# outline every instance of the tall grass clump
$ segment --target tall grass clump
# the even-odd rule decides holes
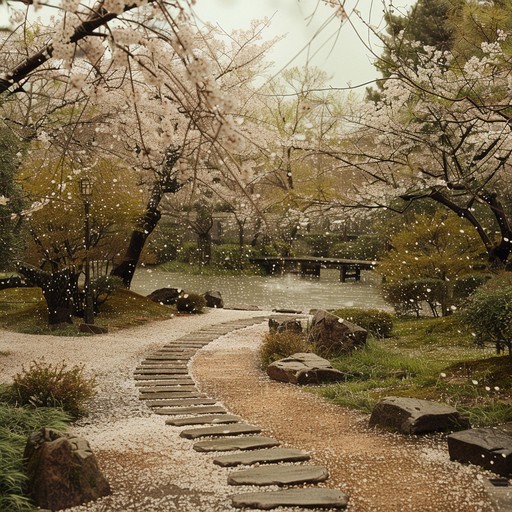
[[[33,432],[45,427],[54,428],[60,430],[65,430],[70,420],[69,416],[61,410],[49,408],[17,407],[3,401],[0,397],[0,511],[5,512],[22,512],[35,510],[30,500],[25,494],[26,477],[23,470],[23,455],[28,436]]]
[[[32,405],[36,407],[57,407],[61,408],[72,416],[77,418],[85,414],[87,402],[91,399],[94,394],[95,382],[94,378],[90,378],[85,375],[83,366],[73,366],[68,368],[65,362],[53,364],[41,360],[32,362],[28,368],[22,367],[22,371],[15,375],[11,391],[13,399],[21,405]]]
[[[376,309],[352,308],[344,308],[331,312],[335,315],[341,318],[357,325],[368,331],[368,333],[377,338],[388,338],[392,335],[393,325],[393,315],[387,312]]]
[[[279,360],[297,353],[311,352],[311,347],[306,340],[304,334],[295,332],[288,330],[289,331],[267,333],[264,338],[259,352],[262,365],[264,369],[273,362]]]

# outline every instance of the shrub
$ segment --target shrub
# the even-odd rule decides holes
[[[477,341],[481,343],[488,341],[495,343],[499,354],[507,346],[510,355],[512,355],[512,286],[509,284],[500,288],[491,279],[490,286],[484,286],[480,288],[473,293],[466,303],[461,313],[462,320],[474,330],[476,335]]]
[[[282,332],[277,332],[267,333],[260,348],[260,356],[264,369],[273,362],[284,358],[296,353],[311,352],[311,347],[306,340],[304,334],[291,331],[286,331]]]
[[[118,277],[107,275],[101,276],[96,279],[92,281],[91,286],[93,294],[94,305],[95,311],[98,311],[99,307],[106,302],[111,295],[118,289],[123,286],[122,279]]]
[[[333,311],[333,314],[349,321],[367,330],[372,336],[379,338],[387,338],[391,336],[393,325],[393,315],[383,311],[375,309],[345,308]]]
[[[491,277],[490,275],[486,274],[467,274],[457,277],[457,278],[454,284],[453,293],[453,297],[455,302],[460,304],[464,300],[466,299],[473,293],[481,286],[487,282]]]
[[[233,244],[222,244],[212,246],[212,264],[220,268],[228,270],[240,270],[250,265],[249,258],[254,255],[255,251],[251,246],[245,246],[241,248],[239,245]]]
[[[85,414],[85,405],[94,394],[95,380],[85,376],[83,366],[74,366],[68,369],[67,365],[63,362],[54,365],[48,364],[43,361],[33,361],[28,368],[22,367],[22,371],[15,376],[12,388],[13,397],[22,405],[32,405],[38,407],[59,407],[74,417],[78,417]]]
[[[447,284],[445,281],[438,279],[424,279],[408,279],[387,283],[383,285],[383,289],[384,299],[394,308],[397,315],[404,315],[414,313],[419,317],[422,309],[422,303],[426,302],[430,307],[435,317],[439,316],[439,307],[444,314],[446,306],[448,293]]]
[[[179,297],[176,303],[176,307],[179,312],[196,313],[201,313],[206,306],[206,302],[203,296],[193,293],[185,294]]]
[[[339,258],[363,260],[374,260],[379,258],[386,250],[386,242],[384,237],[373,235],[361,235],[356,239],[351,241],[341,242],[332,245],[329,252],[329,256]]]

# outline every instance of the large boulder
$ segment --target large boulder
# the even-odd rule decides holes
[[[272,363],[267,367],[267,373],[270,378],[278,381],[301,385],[310,384],[318,384],[324,382],[332,382],[344,380],[345,375],[338,370],[334,369],[329,361],[318,356],[312,353],[297,353],[288,357]]]
[[[365,345],[367,337],[367,331],[356,325],[326,311],[322,310],[316,310],[314,312],[308,338],[308,342],[314,345],[318,352],[328,355],[339,355],[351,353],[354,349]]]
[[[392,429],[405,434],[417,434],[440,431],[451,431],[469,428],[469,420],[455,409],[447,405],[435,402],[405,397],[385,397],[373,409],[369,422],[369,426],[379,426]]]
[[[512,423],[492,428],[476,428],[454,433],[448,436],[448,447],[451,460],[467,463],[475,464],[507,478],[512,477]]]
[[[221,293],[218,291],[209,291],[205,292],[204,296],[206,303],[206,307],[213,308],[224,308],[224,302]]]
[[[111,494],[110,486],[98,467],[97,460],[91,449],[89,444],[85,439],[71,436],[53,429],[44,428],[30,435],[26,446],[24,456],[30,496],[38,507],[54,511],[69,508]]]
[[[175,305],[178,298],[182,295],[183,291],[179,289],[175,288],[161,288],[154,291],[150,294],[147,297],[153,301],[165,305]]]

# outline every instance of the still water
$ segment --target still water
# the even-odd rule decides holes
[[[362,272],[361,282],[339,282],[339,270],[322,270],[320,278],[303,278],[294,274],[289,274],[270,276],[209,276],[185,275],[148,269],[138,269],[134,277],[131,288],[135,292],[146,295],[159,288],[168,287],[178,288],[190,293],[203,293],[208,290],[219,291],[222,295],[226,308],[233,307],[267,310],[278,309],[292,309],[306,312],[313,308],[330,309],[345,307],[357,307],[389,309],[381,296],[379,287],[380,277],[371,271]]]

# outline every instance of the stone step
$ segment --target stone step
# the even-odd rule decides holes
[[[184,376],[180,376],[180,378],[171,378],[169,377],[164,379],[150,380],[137,381],[136,384],[139,388],[141,392],[144,392],[144,389],[153,387],[172,386],[195,385],[195,381],[191,378]]]
[[[219,439],[200,441],[193,445],[193,450],[201,452],[228,451],[245,450],[249,450],[279,446],[280,442],[272,438],[255,436],[249,436],[247,437],[242,437],[223,439]]]
[[[243,465],[252,465],[258,463],[296,462],[305,461],[310,460],[310,455],[306,452],[302,450],[287,448],[274,448],[270,449],[256,450],[238,454],[228,455],[218,457],[213,460],[214,464],[224,467]]]
[[[235,424],[207,427],[183,430],[180,434],[180,437],[191,439],[196,439],[202,437],[218,437],[235,436],[245,434],[257,434],[261,432],[261,428],[251,425],[240,423],[233,423]]]
[[[157,414],[167,414],[168,408],[182,407],[186,407],[194,405],[214,405],[218,403],[218,401],[214,399],[204,398],[186,398],[184,399],[170,399],[165,401],[169,403],[165,406],[160,406],[156,405],[152,402],[148,402],[148,406],[157,408],[153,411]]]
[[[209,399],[204,393],[185,392],[183,393],[173,393],[172,398],[166,399],[155,399],[153,400],[149,397],[145,398],[147,406],[152,407],[164,407],[168,406],[173,405],[176,400],[187,399]]]
[[[142,370],[164,370],[162,371],[181,369],[187,369],[187,363],[179,363],[173,364],[175,363],[156,364],[143,362],[135,368],[135,372],[138,373]],[[182,375],[182,373],[179,374]],[[144,373],[146,372],[141,372]]]
[[[227,412],[223,407],[219,406],[215,406],[200,406],[182,407],[170,409],[170,408],[166,410],[165,415],[173,416],[184,415],[192,415],[215,414],[226,414]]]
[[[140,400],[155,400],[176,399],[176,396],[174,396],[174,393],[187,392],[194,392],[198,390],[193,386],[182,386],[175,391],[174,391],[172,387],[167,388],[169,391],[161,391],[157,390],[145,393],[141,393],[139,397]]]
[[[144,361],[153,363],[157,364],[161,362],[169,361],[176,362],[188,362],[190,358],[186,356],[179,354],[173,354],[171,353],[167,354],[153,354],[146,357]]]
[[[164,345],[163,348],[178,348],[182,350],[186,350],[191,351],[201,348],[212,341],[213,340],[203,340],[205,341],[185,342],[180,342],[180,343]]]
[[[268,510],[281,507],[316,508],[345,509],[348,504],[348,497],[340,491],[332,489],[320,488],[304,488],[300,489],[288,489],[284,490],[250,493],[246,493],[232,496],[232,505],[236,508],[250,508]]]
[[[187,418],[174,418],[166,420],[166,425],[179,426],[197,425],[216,424],[220,424],[237,423],[241,421],[241,418],[237,416],[228,414],[224,414],[220,415],[209,415],[199,416]]]
[[[275,485],[291,485],[307,483],[316,483],[326,481],[329,475],[327,470],[324,466],[304,465],[273,465],[269,466],[259,467],[234,472],[228,475],[228,485],[254,485],[258,486]]]
[[[166,375],[170,374],[175,375],[181,375],[188,374],[188,369],[185,367],[178,368],[170,368],[172,369],[158,368],[136,369],[134,373],[136,375]]]

